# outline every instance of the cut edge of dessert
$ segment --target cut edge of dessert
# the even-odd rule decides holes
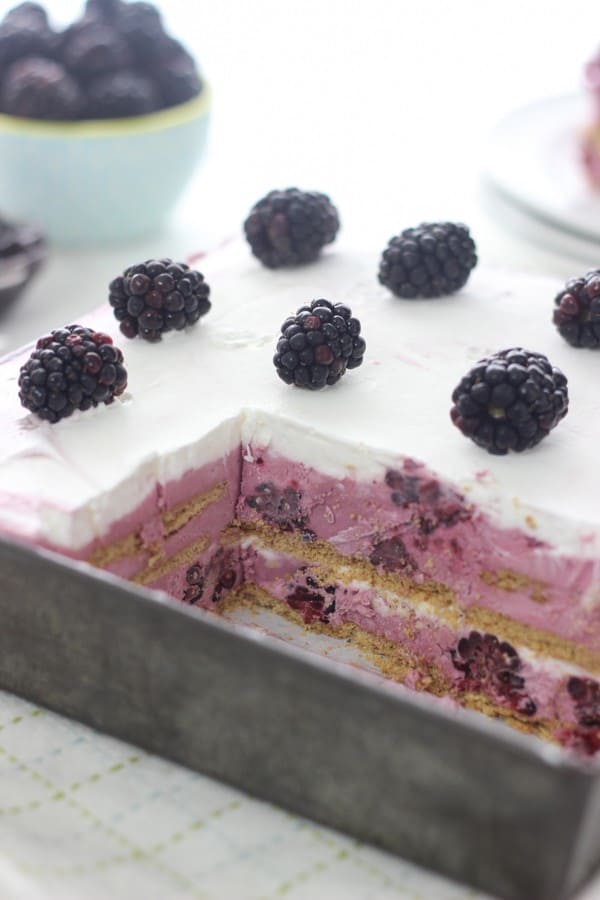
[[[109,534],[68,555],[142,586],[161,591],[186,604],[229,616],[240,607],[272,611],[307,630],[350,641],[387,679],[501,719],[515,728],[590,755],[600,749],[600,632],[592,610],[573,616],[572,580],[579,561],[557,556],[523,531],[498,526],[480,507],[414,459],[370,451],[370,463],[379,469],[360,478],[350,463],[344,479],[298,462],[298,457],[317,459],[323,435],[305,433],[292,422],[258,410],[246,410],[205,437],[213,459],[177,478],[158,483],[136,508],[112,524]],[[341,460],[352,458],[352,447],[326,439]],[[302,439],[303,449],[292,459],[281,451]],[[46,543],[46,548],[65,554],[64,549]]]

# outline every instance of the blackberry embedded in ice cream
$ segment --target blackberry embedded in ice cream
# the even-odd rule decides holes
[[[370,562],[375,566],[381,566],[385,571],[390,572],[400,571],[410,575],[414,573],[417,568],[417,564],[415,560],[408,551],[404,542],[401,538],[396,536],[382,539],[376,542],[369,557]]]
[[[210,290],[201,273],[182,262],[175,262],[168,257],[158,260],[151,260],[129,267],[123,274],[112,281],[109,287],[109,300],[122,332],[129,339],[139,334],[144,339],[155,342],[161,339],[163,333],[173,330],[180,330],[197,322],[211,307],[209,296]]]
[[[284,321],[273,361],[279,376],[284,382],[312,390],[335,384],[347,370],[361,366],[366,345],[361,333],[361,322],[352,315],[350,308],[340,303],[333,304],[323,299],[318,299],[299,309],[295,316],[290,317]]]
[[[525,690],[525,679],[521,673],[522,662],[515,648],[508,642],[499,640],[495,635],[471,631],[468,636],[462,637],[455,648],[450,651],[452,662],[455,668],[463,674],[464,682],[462,686],[466,691],[483,690],[507,700],[516,712],[526,716],[534,716],[537,710],[536,704]]]
[[[462,433],[493,454],[506,454],[509,450],[521,451],[535,446],[558,424],[568,411],[568,396],[567,379],[561,371],[553,366],[543,354],[530,352],[521,348],[513,348],[498,352],[479,361],[461,380],[452,395],[451,419]]]
[[[256,486],[255,493],[246,498],[246,505],[257,512],[265,521],[275,525],[284,531],[301,530],[305,528],[307,523],[307,518],[302,511],[301,505],[302,495],[295,487],[287,486],[281,489],[271,482],[266,482]]]
[[[600,346],[600,269],[589,271],[585,276],[569,280],[562,291],[558,293],[554,300],[555,306],[553,317],[553,321],[562,337],[574,347],[596,348]]]
[[[113,345],[111,336],[77,325],[70,325],[39,339],[29,359],[21,368],[18,382],[20,399],[23,406],[50,423],[55,423],[71,415],[76,410],[84,411],[101,403],[109,404],[124,391],[127,385],[127,375],[121,350]]]
[[[574,702],[576,717],[579,725],[588,728],[600,728],[600,684],[593,679],[571,676],[567,683],[567,691]]]
[[[332,242],[336,236],[340,225],[337,211],[327,195],[317,192],[307,192],[294,188],[284,190],[273,190],[255,204],[244,224],[244,231],[252,252],[266,267],[273,268],[301,264],[315,260],[325,245]]]
[[[445,222],[441,223],[424,223],[414,228],[407,228],[390,240],[382,255],[379,271],[379,281],[399,297],[408,299],[437,297],[453,293],[465,285],[472,270],[477,263],[476,246],[466,225]]]

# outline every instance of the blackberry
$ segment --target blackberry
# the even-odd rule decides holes
[[[301,504],[302,494],[290,485],[280,490],[273,482],[265,482],[256,486],[256,493],[246,498],[246,505],[257,512],[264,520],[275,525],[282,531],[304,530],[307,524],[307,517],[302,511]]]
[[[8,11],[5,16],[3,22],[29,23],[40,28],[49,28],[49,23],[47,13],[43,6],[37,3],[31,2],[22,2]]]
[[[64,43],[62,53],[62,60],[67,69],[80,79],[85,81],[105,73],[112,73],[129,65],[131,57],[127,44],[112,27],[97,21],[82,21],[69,31]]]
[[[26,57],[47,57],[53,55],[55,48],[55,35],[46,24],[42,24],[30,12],[28,16],[24,10],[21,14],[15,13],[4,20],[0,25],[0,68],[3,72],[13,63]]]
[[[71,120],[77,117],[82,107],[83,99],[78,85],[62,66],[53,61],[39,57],[32,57],[15,62],[9,69],[3,83],[0,98],[2,111],[10,115],[27,118],[51,120]]]
[[[467,227],[461,224],[447,223],[423,223],[415,228],[407,228],[398,235],[391,238],[381,258],[378,278],[380,282],[400,298],[431,298],[451,294],[464,286],[471,271],[477,263],[476,248]]]
[[[113,22],[119,14],[123,5],[122,0],[87,0],[85,7],[84,18],[95,18],[102,21]]]
[[[166,36],[160,12],[153,4],[143,2],[123,3],[117,17],[118,28],[119,32],[127,42],[138,61],[150,61],[154,55],[154,49]]]
[[[70,325],[39,339],[29,359],[21,368],[18,381],[21,404],[42,419],[54,423],[71,415],[76,409],[84,411],[101,403],[109,404],[124,391],[127,385],[127,375],[121,350],[114,346],[110,336],[78,325]]]
[[[318,582],[311,576],[306,576],[306,585],[293,583],[289,584],[290,590],[285,599],[289,607],[301,615],[305,624],[310,625],[314,621],[319,621],[329,625],[331,614],[335,613],[336,601],[319,590],[313,590],[309,588],[319,588]],[[330,594],[335,592],[335,587],[331,585],[321,590]]]
[[[211,306],[209,299],[210,288],[200,273],[182,262],[177,263],[168,258],[150,260],[127,268],[122,275],[111,282],[109,300],[124,335],[130,339],[138,335],[149,341],[159,341],[165,332],[182,329],[197,322],[199,318],[207,313]]]
[[[568,692],[574,703],[576,717],[579,725],[588,728],[600,728],[600,684],[595,680],[573,676],[569,678],[567,685]]]
[[[192,604],[197,602],[202,599],[205,579],[203,567],[196,563],[189,567],[186,572],[186,582],[187,586],[183,591],[182,600],[187,603]]]
[[[555,306],[553,317],[553,321],[562,337],[574,347],[596,348],[600,346],[600,268],[589,272],[583,277],[571,279],[566,284],[563,290],[558,293],[554,300]]]
[[[361,325],[358,319],[354,318],[350,308],[340,303],[333,304],[323,299],[318,299],[299,309],[295,315],[286,319],[281,327],[281,336],[278,341],[273,361],[279,376],[285,383],[312,390],[316,390],[337,383],[346,370],[361,366],[366,346],[365,340],[360,335]]]
[[[238,561],[233,551],[221,547],[217,551],[204,566],[196,563],[189,567],[186,572],[186,586],[183,591],[181,600],[189,604],[198,604],[204,597],[216,604],[220,601],[224,592],[230,591],[235,585],[238,579]]]
[[[525,680],[520,673],[522,665],[519,655],[512,645],[505,641],[499,641],[495,635],[471,631],[467,637],[462,637],[455,648],[450,650],[451,659],[455,668],[463,674],[463,690],[482,690],[495,694],[507,701],[515,711],[523,715],[530,716],[535,715],[537,708],[535,703],[525,690]]]
[[[420,525],[421,530],[427,530],[429,534],[440,526],[450,528],[460,522],[468,521],[473,513],[466,504],[464,496],[450,488],[442,485],[434,478],[426,479],[391,469],[386,472],[385,483],[392,490],[390,498],[393,504],[404,509],[411,507],[416,508],[415,522]]]
[[[168,49],[164,43],[158,44],[156,48],[157,52],[163,52],[167,55],[161,61],[154,74],[164,107],[171,107],[188,101],[200,94],[203,88],[203,84],[194,59],[175,41],[171,41]],[[179,49],[172,54],[174,49],[173,45],[178,45]]]
[[[164,35],[161,13],[155,5],[147,2],[130,2],[121,4],[119,11],[119,31],[126,37],[133,41],[137,41],[149,38],[155,38]]]
[[[369,557],[370,562],[375,566],[380,566],[387,572],[404,571],[408,574],[413,574],[417,569],[417,565],[415,560],[407,550],[405,543],[398,537],[390,537],[379,541],[374,544],[373,549]]]
[[[190,100],[202,91],[203,85],[194,59],[180,42],[169,36],[164,29],[160,13],[156,7],[149,3],[137,2],[122,5],[117,20],[118,30],[127,43],[138,67],[156,83],[160,96],[162,107],[170,107]]]
[[[577,752],[591,756],[595,756],[600,750],[600,732],[596,729],[589,729],[585,727],[563,728],[554,734],[561,744]]]
[[[498,352],[479,361],[461,380],[452,395],[453,405],[450,413],[453,423],[479,446],[494,454],[506,454],[509,450],[522,451],[538,444],[568,412],[568,396],[567,379],[560,370],[552,366],[544,355],[519,348],[513,348]]]
[[[253,253],[266,267],[273,268],[310,262],[316,259],[324,246],[335,239],[340,224],[337,210],[326,195],[318,192],[305,192],[295,188],[272,191],[256,203],[244,223],[244,231]]]
[[[159,102],[157,92],[153,83],[142,75],[132,71],[120,71],[104,75],[92,80],[88,86],[85,117],[89,119],[96,119],[119,118],[147,114],[159,108]]]

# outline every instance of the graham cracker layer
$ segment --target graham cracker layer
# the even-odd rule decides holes
[[[531,719],[509,708],[497,704],[487,695],[471,692],[463,693],[430,661],[413,653],[410,649],[365,631],[353,624],[347,622],[335,627],[317,620],[307,626],[300,613],[255,584],[247,582],[240,587],[228,593],[218,604],[218,611],[223,614],[239,608],[268,610],[307,630],[350,642],[388,679],[405,684],[409,674],[418,678],[407,687],[439,697],[450,698],[463,706],[483,713],[492,718],[499,718],[516,729],[555,742],[554,735],[561,725],[557,720],[545,719]]]
[[[345,556],[328,543],[293,532],[279,532],[263,522],[248,524],[233,523],[220,534],[220,545],[234,547],[249,538],[258,550],[263,548],[297,560],[299,564],[319,566],[319,578],[344,584],[354,581],[362,582],[377,590],[391,593],[414,604],[417,615],[434,616],[454,631],[474,630],[493,633],[519,647],[526,647],[543,656],[576,664],[593,673],[600,672],[600,655],[571,641],[518,622],[500,613],[477,606],[461,609],[455,592],[442,583],[432,580],[417,584],[401,574],[377,570],[367,559]],[[316,620],[306,626],[302,614],[254,583],[246,582],[224,595],[214,610],[222,614],[240,607],[269,610],[305,629],[351,643],[386,678],[438,697],[450,698],[463,706],[502,720],[518,730],[555,742],[561,727],[559,720],[531,718],[501,704],[485,693],[465,692],[429,659],[414,652],[410,646],[402,645],[368,632],[349,621],[336,626]],[[193,564],[210,545],[213,538],[206,534],[167,559],[161,545],[142,547],[152,555],[145,567],[132,580],[139,584],[151,584],[172,571]],[[171,511],[166,526],[177,530],[223,496],[226,484],[218,484],[210,491]],[[506,572],[501,574],[504,590],[519,590],[523,585]],[[140,547],[134,534],[114,544],[119,549]],[[490,577],[490,573],[482,573],[483,581]]]
[[[193,564],[201,553],[205,551],[210,544],[210,537],[204,536],[188,545],[175,555],[161,561],[157,561],[146,567],[131,579],[133,582],[144,585],[149,584],[181,566]]]
[[[89,556],[87,561],[92,565],[103,568],[116,561],[136,554],[142,552],[144,548],[141,536],[137,531],[133,531],[123,538],[110,544],[99,547]]]
[[[195,517],[201,515],[207,507],[220,500],[227,494],[227,482],[223,481],[216,484],[208,491],[197,495],[190,500],[164,512],[161,517],[166,537],[176,533]]]
[[[548,602],[548,598],[545,593],[547,586],[544,582],[530,578],[522,574],[509,569],[501,569],[503,570],[490,571],[488,570],[481,572],[480,577],[484,583],[510,593],[521,591],[528,591],[530,599],[537,603],[544,603]]]
[[[160,517],[163,528],[163,534],[165,538],[171,536],[180,530],[194,518],[202,514],[208,507],[222,499],[227,493],[227,481],[221,481],[208,490],[196,495],[188,501],[162,513]],[[144,541],[142,534],[143,524],[123,538],[98,548],[91,554],[87,561],[91,564],[100,568],[105,568],[110,564],[149,549],[155,557],[157,553],[157,545],[148,546]]]
[[[365,582],[375,589],[392,592],[415,603],[428,605],[442,622],[455,630],[468,629],[493,633],[513,643],[529,649],[542,656],[577,665],[595,674],[600,673],[600,653],[571,640],[517,621],[499,612],[478,606],[461,607],[456,593],[446,585],[431,579],[419,585],[401,575],[379,571],[366,559],[344,556],[327,543],[317,540],[306,542],[296,533],[276,531],[262,523],[254,523],[249,527],[245,524],[241,529],[244,537],[253,539],[257,546],[294,557],[308,564],[319,565],[325,576],[346,583],[351,580]]]
[[[574,664],[594,674],[600,674],[600,653],[569,639],[520,622],[500,612],[476,605],[461,608],[457,594],[446,585],[431,579],[418,584],[399,573],[380,571],[364,558],[344,556],[330,544],[317,539],[308,540],[299,533],[278,531],[261,521],[250,523],[233,523],[222,533],[220,541],[225,545],[234,545],[249,537],[259,547],[275,551],[321,569],[323,576],[340,582],[361,581],[377,590],[391,592],[421,608],[454,630],[474,630],[493,633],[518,646],[526,648],[543,657]],[[205,535],[171,557],[165,558],[161,544],[145,546],[139,533],[134,532],[113,544],[95,551],[88,561],[101,568],[116,560],[144,550],[151,554],[147,564],[132,580],[141,584],[149,584],[185,564],[190,564],[209,546],[210,538]],[[192,498],[189,502],[164,513],[161,517],[167,534],[174,533],[224,496],[227,488],[226,482],[220,482],[207,491]],[[527,585],[536,595],[531,598],[544,603],[543,582],[535,582],[508,570],[493,573],[484,570],[480,576],[484,582],[513,592]]]

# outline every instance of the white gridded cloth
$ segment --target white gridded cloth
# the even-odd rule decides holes
[[[4,900],[137,900],[254,900],[342,898],[346,900],[481,900],[482,894],[451,884],[410,864],[269,805],[249,798],[240,792],[151,755],[5,693],[0,693],[0,897]]]

